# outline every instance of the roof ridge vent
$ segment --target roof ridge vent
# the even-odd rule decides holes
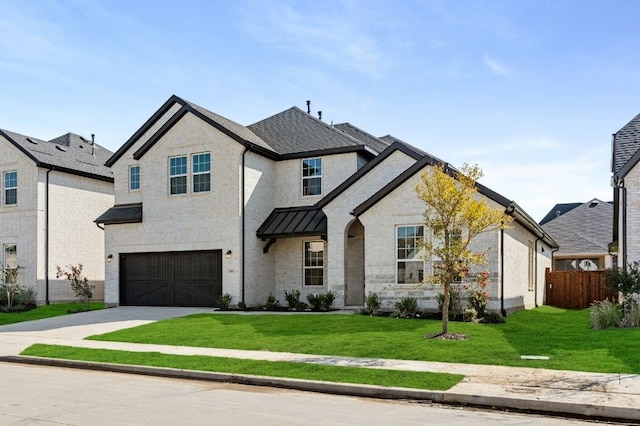
[[[32,144],[36,145],[39,143],[33,139],[29,137],[27,137],[26,140]]]

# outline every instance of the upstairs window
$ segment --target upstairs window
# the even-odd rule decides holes
[[[136,191],[140,189],[140,166],[131,166],[129,169],[129,190],[132,191]]]
[[[170,194],[174,195],[177,194],[187,194],[187,156],[181,156],[179,157],[173,157],[169,159]]]
[[[5,205],[17,205],[17,184],[18,186],[17,178],[17,174],[16,170],[11,172],[4,172],[4,193]]]
[[[210,191],[211,181],[211,176],[210,172],[211,168],[211,162],[210,153],[193,154],[192,161],[193,185],[193,191],[194,193]]]
[[[319,157],[313,159],[306,159],[302,160],[302,195],[307,196],[322,195],[322,161]]]

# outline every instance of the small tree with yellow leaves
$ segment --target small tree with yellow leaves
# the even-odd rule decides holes
[[[451,285],[458,277],[465,274],[471,267],[486,263],[485,252],[480,253],[472,251],[469,247],[473,239],[482,233],[494,230],[507,228],[512,218],[505,213],[504,209],[488,206],[484,197],[478,194],[477,181],[484,175],[478,165],[469,165],[465,163],[458,171],[443,165],[433,167],[421,175],[421,181],[415,188],[417,195],[426,205],[424,216],[425,226],[433,231],[433,239],[427,238],[422,242],[426,255],[430,259],[438,258],[438,265],[434,269],[433,282],[443,286],[444,296],[442,307],[442,331],[440,335],[445,338],[450,337],[448,330],[450,295]]]

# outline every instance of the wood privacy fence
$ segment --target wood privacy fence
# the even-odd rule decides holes
[[[545,304],[561,308],[572,309],[583,309],[589,307],[593,302],[607,299],[612,300],[617,300],[618,294],[607,289],[604,282],[604,277],[605,271],[551,271],[547,268],[545,274]]]

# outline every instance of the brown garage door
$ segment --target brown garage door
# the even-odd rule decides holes
[[[222,253],[220,249],[211,251],[144,253],[120,254],[120,305],[151,306],[189,306],[193,307],[208,306],[215,306],[222,292]]]

